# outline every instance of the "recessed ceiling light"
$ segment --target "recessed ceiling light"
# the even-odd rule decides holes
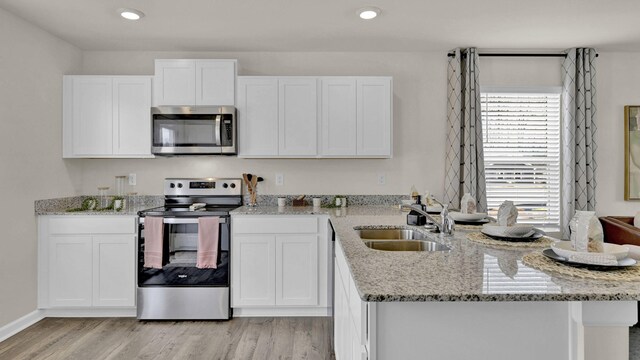
[[[371,7],[367,7],[359,9],[357,13],[361,19],[368,20],[374,19],[376,17],[381,13],[381,9],[376,7],[370,6]]]
[[[128,20],[138,20],[143,17],[145,16],[145,14],[139,10],[127,8],[123,8],[118,10],[119,14],[124,18]]]

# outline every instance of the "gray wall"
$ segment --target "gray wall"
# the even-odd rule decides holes
[[[76,185],[81,178],[78,164],[63,161],[61,156],[62,90],[62,74],[77,72],[81,66],[82,54],[79,49],[0,9],[0,101],[2,128],[0,132],[0,165],[0,197],[2,201],[0,216],[3,231],[0,240],[0,282],[2,286],[0,293],[0,327],[36,309],[36,220],[34,214],[34,200],[75,194],[79,190]]]

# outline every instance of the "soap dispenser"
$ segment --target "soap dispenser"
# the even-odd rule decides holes
[[[427,220],[426,216],[412,209],[407,216],[407,224],[410,225],[421,226],[426,224]],[[421,203],[419,195],[415,195],[414,197],[415,203],[411,207],[419,207],[424,211],[426,206]]]

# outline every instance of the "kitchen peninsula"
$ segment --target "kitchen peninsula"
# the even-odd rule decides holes
[[[335,277],[334,294],[335,350],[338,358],[401,359],[427,358],[470,359],[482,354],[482,358],[501,359],[626,359],[628,355],[628,327],[637,322],[637,301],[640,297],[640,282],[607,282],[564,277],[539,271],[522,264],[522,256],[537,249],[510,249],[487,247],[467,240],[468,229],[458,229],[451,238],[429,233],[422,228],[405,226],[405,214],[392,206],[355,206],[344,209],[282,208],[273,207],[239,208],[231,216],[328,215],[335,231]],[[354,228],[406,228],[423,234],[429,239],[449,247],[450,251],[426,252],[399,252],[374,250],[367,247]]]

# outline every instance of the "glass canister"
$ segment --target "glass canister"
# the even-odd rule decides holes
[[[108,206],[109,206],[109,200],[107,195],[108,191],[111,188],[102,186],[103,187],[98,187],[99,201],[99,208],[104,208]]]

